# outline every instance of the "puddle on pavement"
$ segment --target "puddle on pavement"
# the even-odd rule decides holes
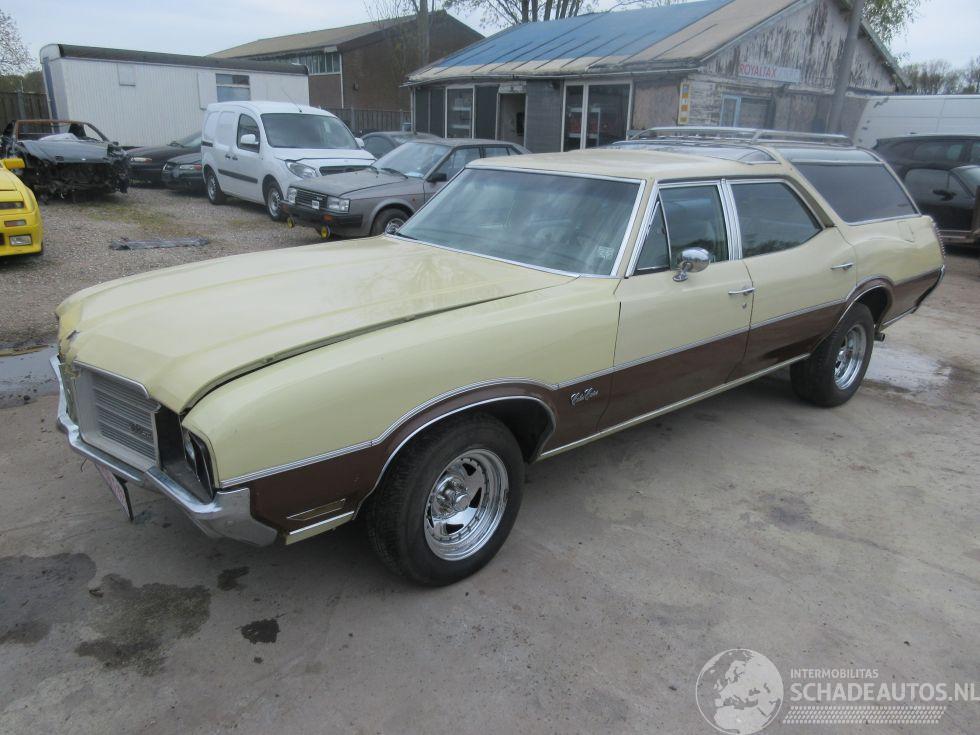
[[[50,358],[56,354],[56,346],[41,346],[29,351],[8,352],[0,350],[0,408],[28,403],[43,395],[57,394],[57,383],[50,364]]]
[[[946,364],[919,353],[901,348],[890,346],[886,343],[876,344],[865,380],[880,387],[901,393],[914,395],[920,399],[941,401],[943,392],[950,383],[952,367]]]

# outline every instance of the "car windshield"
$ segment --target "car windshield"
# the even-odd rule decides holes
[[[325,115],[297,113],[270,113],[261,115],[268,142],[272,147],[279,148],[314,149],[358,149],[355,139],[346,126],[337,118]]]
[[[200,132],[196,132],[175,140],[170,144],[171,146],[187,148],[200,148],[201,144],[202,135]]]
[[[29,122],[19,122],[17,130],[17,138],[23,140],[40,140],[44,139],[55,140],[83,140],[98,142],[106,142],[107,140],[100,132],[88,123],[76,121],[31,121]]]
[[[379,170],[392,170],[410,177],[421,178],[428,174],[432,168],[449,150],[449,146],[418,142],[411,142],[400,146],[381,157],[372,166]]]
[[[980,166],[966,166],[955,169],[955,172],[967,186],[971,193],[975,193],[980,187]]]
[[[639,192],[639,183],[571,175],[474,168],[465,169],[448,184],[445,189],[398,230],[398,235],[435,245],[559,271],[593,275],[612,275]]]

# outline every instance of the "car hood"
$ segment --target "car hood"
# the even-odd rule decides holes
[[[163,162],[181,154],[196,152],[195,149],[176,146],[159,146],[155,147],[144,147],[131,149],[127,151],[127,157],[146,157],[155,162]]]
[[[324,194],[339,196],[351,194],[406,181],[406,177],[370,169],[364,169],[360,171],[336,174],[296,182],[293,186]]]
[[[58,307],[60,351],[66,361],[84,363],[140,382],[159,402],[180,413],[210,390],[233,377],[292,356],[409,320],[566,283],[569,277],[382,236],[348,243],[315,245],[210,260],[151,272],[99,285],[75,294]]]
[[[189,153],[172,157],[167,160],[167,163],[178,165],[185,164],[202,163],[202,155],[200,151],[197,152]]]
[[[275,149],[275,157],[283,161],[296,161],[311,165],[339,165],[347,163],[367,165],[375,159],[371,153],[362,149],[284,149]]]
[[[28,153],[38,159],[55,162],[91,162],[108,161],[115,157],[115,152],[110,154],[110,145],[106,143],[101,143],[82,141],[50,140],[29,140],[25,141],[19,141],[19,145]]]

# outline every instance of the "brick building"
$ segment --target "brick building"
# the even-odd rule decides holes
[[[489,137],[520,143],[537,153],[600,146],[626,137],[628,130],[671,125],[766,127],[814,132],[825,130],[837,64],[844,45],[850,4],[845,0],[702,0],[646,9],[590,14],[567,19],[516,26],[413,72],[408,78],[414,94],[414,124],[418,131],[462,137]],[[862,28],[845,111],[846,124],[855,123],[867,96],[893,93],[905,87],[896,61],[868,27]]]
[[[417,21],[414,16],[402,17],[258,40],[214,53],[213,57],[285,62],[305,65],[309,72],[309,97],[311,105],[327,108],[342,108],[408,110],[410,106],[409,92],[401,86],[409,72],[418,65]],[[443,10],[430,14],[430,59],[446,56],[484,37]]]

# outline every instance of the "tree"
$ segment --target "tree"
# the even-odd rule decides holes
[[[962,87],[960,91],[961,94],[980,94],[980,56],[977,56],[968,63],[961,73]]]
[[[865,11],[865,21],[878,35],[886,44],[890,43],[900,31],[913,21],[922,0],[867,0]]]
[[[502,24],[508,26],[532,22],[553,20],[574,17],[582,13],[591,12],[597,8],[593,0],[445,0],[447,9],[456,8],[462,10],[482,13],[481,25],[498,27]]]
[[[903,69],[910,86],[909,92],[913,94],[933,95],[938,94],[954,94],[959,92],[964,85],[963,82],[964,72],[953,68],[948,61],[938,59],[918,63],[908,64]]]
[[[14,20],[4,11],[0,9],[0,76],[19,75],[30,71],[34,65],[32,58],[21,38],[20,33]]]

